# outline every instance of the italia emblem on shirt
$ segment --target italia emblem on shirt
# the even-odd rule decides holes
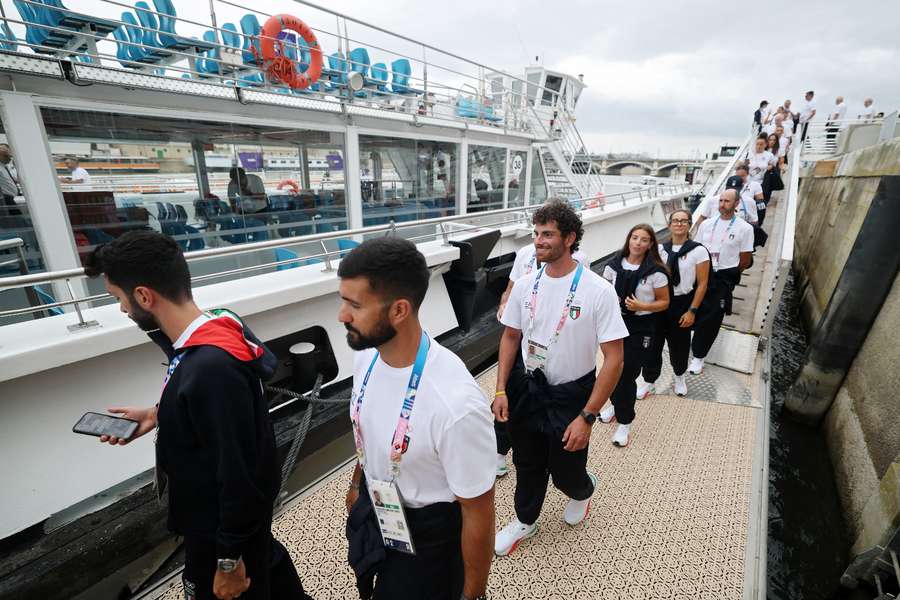
[[[571,306],[569,311],[569,315],[572,320],[576,320],[579,318],[581,311],[581,307],[576,305],[572,305],[574,306]]]

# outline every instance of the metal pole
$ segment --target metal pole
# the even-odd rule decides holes
[[[216,15],[214,5],[214,0],[209,0],[209,4],[211,23],[214,30],[218,30]],[[218,38],[218,31],[215,32]]]
[[[29,274],[27,263],[22,244],[15,247],[19,263],[19,270],[21,275],[25,275]],[[36,307],[42,304],[33,286],[25,287],[25,292],[30,306]],[[47,311],[41,311],[34,313],[36,319],[48,316]]]

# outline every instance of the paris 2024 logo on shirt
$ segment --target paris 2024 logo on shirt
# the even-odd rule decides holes
[[[580,317],[581,311],[581,306],[574,305],[570,306],[569,315],[572,320],[576,320]]]

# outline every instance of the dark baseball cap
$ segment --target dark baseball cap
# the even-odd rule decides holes
[[[729,177],[726,181],[725,189],[741,189],[743,186],[743,179],[739,176],[735,175]]]

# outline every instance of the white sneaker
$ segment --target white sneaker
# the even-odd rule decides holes
[[[609,403],[599,412],[599,419],[604,423],[608,423],[612,422],[615,418],[615,409],[611,403]]]
[[[519,522],[518,519],[513,519],[495,536],[495,554],[499,556],[506,556],[513,552],[523,540],[533,537],[537,532],[538,529],[536,524],[528,525]]]
[[[681,375],[682,376],[674,376],[674,383],[673,385],[675,394],[679,396],[686,396],[687,392],[687,388],[685,376]]]
[[[507,462],[506,455],[497,454],[496,473],[496,477],[503,477],[509,473],[509,468]]]
[[[704,363],[705,358],[700,358],[692,357],[689,366],[688,371],[692,374],[699,374],[703,371]]]
[[[630,424],[619,424],[612,439],[613,446],[621,447],[625,447],[629,444],[630,438]]]
[[[564,511],[564,520],[569,526],[574,526],[583,521],[589,512],[592,496],[584,500],[578,500],[570,499]],[[596,491],[598,478],[593,474],[588,474],[594,486],[594,491]]]
[[[655,393],[656,391],[655,385],[653,383],[649,383],[640,378],[637,387],[636,395],[636,399],[640,400],[644,399],[648,396]]]

